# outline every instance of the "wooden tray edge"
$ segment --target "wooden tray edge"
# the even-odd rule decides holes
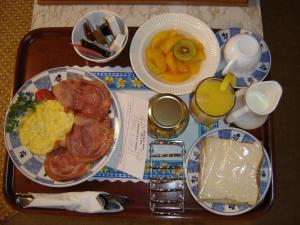
[[[139,4],[141,5],[146,4],[155,5],[153,4],[172,5],[198,5],[219,6],[247,6],[249,2],[248,0],[189,0],[185,1],[179,0],[129,0],[89,0],[85,1],[81,0],[39,0],[36,2],[40,5],[55,5],[62,4],[66,5],[77,4]]]

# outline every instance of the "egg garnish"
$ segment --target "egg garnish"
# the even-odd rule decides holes
[[[20,120],[19,127],[19,135],[21,144],[27,148],[31,152],[35,154],[45,154],[52,151],[54,147],[56,142],[64,139],[66,134],[71,131],[74,121],[74,114],[71,112],[65,112],[63,105],[59,102],[55,100],[45,100],[40,102],[35,105],[35,110],[27,112]]]

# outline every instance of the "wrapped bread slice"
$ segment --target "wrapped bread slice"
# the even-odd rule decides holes
[[[243,204],[247,203],[254,206],[257,202],[259,197],[259,177],[260,167],[263,157],[263,148],[260,142],[256,142],[252,144],[248,143],[243,143],[232,140],[221,139],[214,137],[206,137],[201,144],[200,170],[199,183],[199,197],[201,201],[219,202],[231,204]]]

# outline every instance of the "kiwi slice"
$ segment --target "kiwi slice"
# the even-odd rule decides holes
[[[174,47],[173,51],[175,56],[178,60],[184,61],[188,61],[192,59],[196,54],[197,51],[196,48],[195,44],[190,40],[186,39],[182,39],[184,40],[179,41]]]

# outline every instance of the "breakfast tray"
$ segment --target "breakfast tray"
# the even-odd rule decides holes
[[[253,210],[242,215],[231,217],[227,217],[213,214],[200,206],[193,198],[186,187],[185,190],[185,212],[178,216],[163,216],[153,215],[149,207],[149,184],[141,182],[134,183],[132,182],[88,181],[72,187],[58,188],[43,186],[32,181],[27,178],[20,172],[16,168],[7,154],[6,161],[4,184],[4,193],[7,201],[15,208],[24,212],[35,212],[53,214],[89,216],[112,217],[122,219],[134,219],[138,218],[147,219],[174,219],[184,221],[188,220],[219,219],[247,219],[256,218],[266,213],[271,206],[274,200],[275,192],[274,177],[267,194],[263,202]],[[19,46],[14,81],[13,94],[17,91],[26,80],[43,71],[54,67],[71,66],[96,66],[96,64],[87,61],[78,56],[70,44],[72,28],[43,28],[41,29],[33,30],[24,37]],[[62,210],[50,209],[20,209],[15,206],[15,193],[22,193],[34,192],[47,193],[56,193],[74,191],[88,191],[105,191],[112,193],[128,196],[130,201],[126,206],[123,212],[116,214],[86,214]],[[261,128],[251,131],[252,134],[262,141],[270,157],[273,167],[273,178],[274,176],[274,147],[272,144],[272,120],[271,116],[266,123]],[[129,41],[126,47],[119,57],[113,61],[100,66],[117,66],[126,67],[130,66],[129,53],[130,43],[137,28],[129,28]]]

